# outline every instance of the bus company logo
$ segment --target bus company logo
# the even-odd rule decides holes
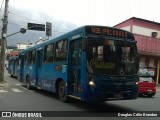
[[[11,112],[2,112],[2,117],[12,117],[11,114]]]

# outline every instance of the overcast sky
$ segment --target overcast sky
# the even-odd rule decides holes
[[[14,6],[20,9],[24,9],[29,11],[27,12],[31,12],[35,15],[33,19],[36,19],[36,17],[42,17],[43,20],[43,16],[37,15],[36,12],[42,12],[47,14],[55,19],[59,20],[63,20],[74,23],[75,24],[79,26],[82,25],[89,24],[106,25],[113,26],[129,18],[134,16],[135,17],[143,18],[149,20],[157,22],[160,22],[160,0],[9,0],[10,4],[8,5],[13,6]],[[22,14],[23,16],[28,17],[30,16],[25,16],[25,14]]]
[[[113,26],[119,23],[132,17],[136,17],[160,23],[160,0],[9,0],[9,12],[8,16],[9,22],[8,22],[11,27],[13,27],[13,23],[18,29],[22,27],[26,27],[27,23],[29,22],[40,23],[51,22],[53,27],[57,27],[58,31],[54,31],[60,33],[54,33],[54,36],[65,33],[66,32],[79,26],[86,25],[96,25]],[[3,15],[4,7],[4,2],[1,10],[0,13],[1,17]],[[0,0],[0,4],[1,4],[3,0]],[[38,38],[39,35],[35,36]],[[35,34],[35,32],[33,33],[31,34]],[[13,33],[13,31],[10,32]],[[25,34],[26,35],[30,33]]]

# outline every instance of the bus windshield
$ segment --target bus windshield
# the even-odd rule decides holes
[[[136,46],[135,42],[130,42],[122,40],[116,40],[101,38],[89,38],[87,44],[87,69],[89,73],[96,74],[116,75],[132,75],[137,73],[136,70]]]

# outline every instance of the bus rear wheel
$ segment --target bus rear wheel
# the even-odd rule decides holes
[[[61,80],[59,84],[58,91],[59,99],[64,102],[67,102],[68,98],[67,100],[66,87],[65,83],[62,79],[62,82]]]
[[[31,90],[32,89],[30,81],[30,77],[28,76],[27,75],[26,82],[26,86],[28,90]]]

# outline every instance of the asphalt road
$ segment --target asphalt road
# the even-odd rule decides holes
[[[53,111],[49,114],[51,114],[51,116],[59,116],[55,118],[57,119],[64,119],[63,115],[66,116],[68,115],[67,119],[72,119],[77,116],[79,120],[83,117],[87,118],[87,120],[91,119],[97,119],[97,117],[100,119],[104,119],[106,120],[105,116],[109,116],[107,118],[109,118],[110,114],[114,114],[113,116],[117,115],[118,118],[118,113],[126,113],[133,112],[137,113],[145,111],[149,111],[155,113],[160,110],[160,103],[159,105],[160,97],[160,92],[158,87],[158,89],[157,95],[151,98],[145,97],[140,97],[136,100],[128,100],[122,101],[124,100],[114,101],[108,101],[102,104],[86,103],[75,100],[69,103],[64,103],[59,100],[55,95],[55,94],[45,91],[41,90],[27,90],[25,86],[24,86],[20,83],[14,78],[10,77],[10,75],[5,72],[5,80],[9,82],[8,86],[3,89],[0,90],[0,111]],[[100,114],[96,112],[91,113],[87,113],[87,111],[104,111]],[[126,119],[126,117],[120,117],[117,119]],[[150,118],[152,117],[146,117],[145,116],[145,120]],[[116,119],[116,117],[112,117],[109,119]],[[134,117],[129,117],[130,120],[134,119],[132,118]],[[139,119],[144,119],[144,117],[140,117],[141,118]],[[154,117],[154,119],[159,119],[156,117]],[[137,116],[136,119],[139,118]],[[47,118],[50,119],[52,118]]]

